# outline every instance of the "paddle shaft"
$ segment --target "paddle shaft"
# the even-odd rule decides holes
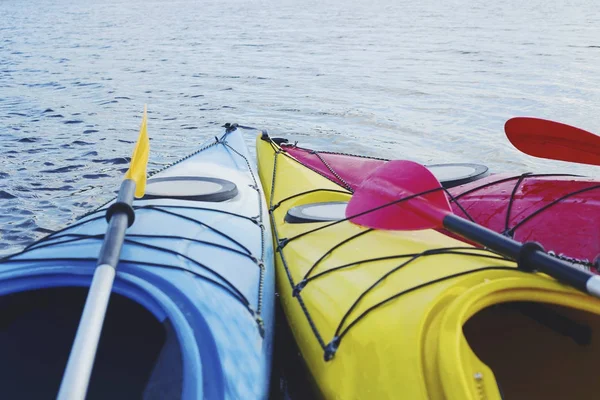
[[[508,237],[501,235],[482,226],[452,214],[447,214],[443,219],[443,226],[449,230],[519,262],[519,267],[532,270],[538,270],[551,276],[580,290],[591,294],[600,298],[600,277],[576,268],[571,264],[551,256],[541,250],[524,251],[524,245]]]
[[[129,217],[126,207],[115,207],[110,219],[96,268],[70,355],[57,398],[59,400],[82,400],[86,395],[103,324],[120,254],[129,222]],[[132,205],[136,185],[133,180],[127,179],[123,181],[115,204]]]

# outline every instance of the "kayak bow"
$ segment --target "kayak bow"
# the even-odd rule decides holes
[[[287,319],[320,396],[327,399],[492,399],[589,398],[600,392],[600,383],[595,376],[595,366],[600,353],[600,300],[561,283],[544,274],[523,271],[516,263],[488,250],[471,246],[432,229],[401,231],[373,229],[355,224],[346,219],[345,206],[352,199],[352,192],[302,164],[264,134],[256,139],[259,171],[269,206],[276,248],[277,287]]]
[[[229,124],[225,131],[185,158],[149,177],[143,198],[133,200],[135,223],[127,229],[86,399],[206,399],[249,398],[263,399],[268,397],[273,343],[274,281],[272,238],[262,189],[240,130]],[[0,375],[2,379],[2,396],[6,398],[50,398],[56,396],[107,227],[105,215],[113,201],[67,227],[40,240],[21,252],[2,259],[0,271]]]

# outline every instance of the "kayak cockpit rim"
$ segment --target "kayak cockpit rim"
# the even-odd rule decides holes
[[[600,391],[600,382],[594,376],[595,366],[600,350],[600,301],[551,280],[541,280],[534,275],[527,277],[506,277],[502,279],[485,279],[446,303],[447,307],[433,319],[440,318],[438,335],[428,335],[428,340],[436,340],[439,383],[445,393],[461,393],[461,398],[469,398],[480,392],[508,398],[524,395],[529,399],[551,398],[562,387],[575,397]]]
[[[155,348],[156,359],[144,388],[153,386],[158,390],[162,390],[157,374],[178,371],[168,379],[170,388],[179,385],[178,391],[182,398],[194,398],[203,396],[203,372],[211,374],[217,380],[222,379],[221,374],[212,368],[204,372],[201,364],[216,356],[216,350],[201,355],[197,342],[199,333],[194,331],[180,307],[180,303],[189,301],[184,294],[179,292],[173,285],[164,281],[157,285],[162,278],[138,268],[132,274],[133,268],[126,265],[121,268],[114,285],[109,306],[109,317],[120,318],[120,307],[111,308],[111,303],[126,304],[126,310],[136,309],[136,314],[145,321],[143,325],[152,327],[151,332],[144,332],[143,338],[153,337],[159,343],[158,336],[162,336],[162,346]],[[66,334],[67,339],[59,357],[64,357],[63,364],[56,366],[57,375],[55,393],[45,393],[44,397],[54,397],[57,392],[71,347],[72,342],[81,314],[93,270],[90,262],[69,262],[68,266],[58,260],[52,265],[47,265],[37,270],[36,275],[26,271],[6,271],[0,275],[0,306],[5,299],[13,298],[13,306],[7,305],[18,317],[20,309],[27,312],[27,295],[31,295],[57,299],[77,299],[81,296],[79,307],[75,307],[72,315],[54,314],[73,321],[72,331]],[[98,359],[92,374],[92,384],[87,396],[92,396],[94,376],[98,368]],[[110,333],[103,332],[100,343],[111,342]],[[134,397],[152,397],[152,393],[137,392]],[[136,322],[135,315],[131,315],[123,321]],[[198,323],[202,315],[193,315],[194,323]],[[0,317],[0,326],[10,324],[9,322]],[[4,326],[4,334],[8,335],[8,327]],[[205,321],[200,321],[200,325],[207,326]],[[160,364],[169,362],[169,367]],[[3,363],[7,362],[7,357],[3,357]],[[115,393],[123,393],[116,389]],[[45,306],[43,302],[38,307]],[[144,318],[141,314],[148,314]]]

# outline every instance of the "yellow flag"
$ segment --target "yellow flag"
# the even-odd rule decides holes
[[[135,198],[142,198],[145,192],[147,172],[146,172],[149,155],[149,140],[147,132],[147,109],[145,105],[138,141],[134,150],[131,162],[130,167],[125,176],[125,179],[133,179],[136,183],[136,187]]]

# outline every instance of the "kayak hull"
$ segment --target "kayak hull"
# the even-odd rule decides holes
[[[186,399],[209,398],[213,399],[240,398],[250,394],[254,398],[268,398],[273,330],[274,287],[273,252],[269,225],[266,221],[267,212],[261,187],[239,130],[231,129],[193,154],[148,179],[148,191],[155,195],[134,201],[135,223],[128,229],[114,284],[114,293],[138,304],[169,332],[146,379],[144,392],[134,397],[159,398],[167,393]],[[0,300],[11,294],[24,293],[52,288],[89,287],[106,227],[105,210],[110,203],[70,226],[39,241],[22,252],[4,259],[0,276]],[[116,381],[108,374],[93,375],[88,398],[107,397],[108,392],[96,393],[94,387],[111,387]],[[61,380],[56,380],[41,388],[32,388],[30,398],[54,396]],[[110,394],[111,398],[127,398],[117,387]],[[100,354],[94,370],[105,371]],[[20,331],[11,324],[9,329],[13,340]],[[120,313],[109,304],[108,319],[112,313]],[[228,185],[217,187],[215,182],[227,181]],[[61,292],[54,292],[48,299],[55,299]],[[27,314],[23,313],[15,321],[24,320]],[[103,342],[111,340],[101,337],[99,353]],[[73,338],[74,330],[63,334]],[[184,187],[180,184],[181,177],[186,179]],[[168,372],[179,369],[178,375]]]
[[[313,379],[319,396],[328,399],[398,398],[417,399],[502,399],[501,391],[508,398],[539,399],[576,393],[574,397],[589,395],[600,388],[590,371],[600,351],[600,301],[559,283],[543,275],[524,272],[512,262],[486,250],[473,247],[434,230],[421,230],[406,232],[366,229],[337,216],[326,222],[322,217],[326,212],[314,213],[314,221],[287,218],[292,211],[314,205],[324,208],[350,199],[352,192],[305,166],[267,136],[257,137],[257,155],[260,175],[269,205],[276,250],[277,289],[294,336]],[[493,321],[499,321],[491,331],[485,327]],[[581,336],[577,327],[584,327]]]

